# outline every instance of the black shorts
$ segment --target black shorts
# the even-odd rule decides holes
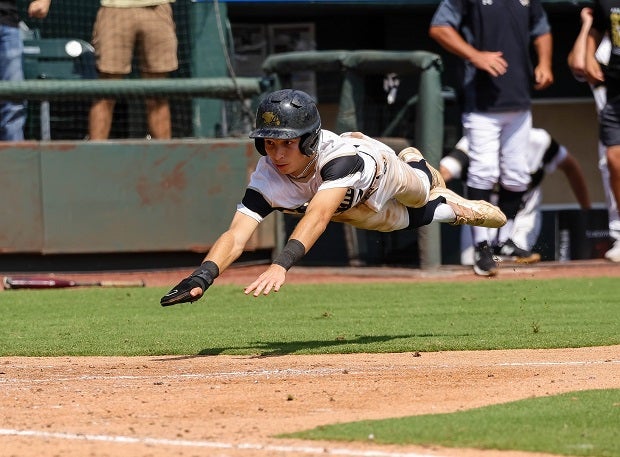
[[[601,142],[607,147],[612,146],[620,145],[620,97],[613,97],[615,99],[609,100],[601,112],[599,118],[599,133]]]

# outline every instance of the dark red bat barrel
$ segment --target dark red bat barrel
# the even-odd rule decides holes
[[[20,278],[4,277],[3,284],[5,289],[18,289],[22,288],[35,289],[63,288],[70,287],[74,287],[78,285],[75,281],[62,279],[46,278]]]

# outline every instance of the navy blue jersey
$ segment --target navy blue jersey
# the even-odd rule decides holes
[[[508,64],[507,72],[503,75],[495,77],[484,71],[479,71],[470,62],[463,62],[461,94],[464,112],[496,112],[529,109],[531,102],[531,92],[533,80],[533,69],[529,50],[532,40],[551,31],[546,14],[539,0],[442,0],[431,22],[431,26],[450,26],[457,30],[469,44],[481,51],[501,51]]]
[[[620,25],[620,0],[595,0],[594,5],[594,17],[593,28],[603,35],[607,32],[613,32],[609,34],[612,47],[608,65],[602,68],[604,72],[607,89],[607,96],[608,100],[616,99],[620,94],[620,36],[618,32]]]

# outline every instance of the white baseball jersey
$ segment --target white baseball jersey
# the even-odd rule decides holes
[[[357,138],[349,132],[339,135],[327,130],[322,130],[317,152],[317,162],[313,173],[306,178],[298,179],[279,173],[267,155],[259,159],[256,169],[253,173],[241,203],[237,205],[237,210],[259,222],[274,210],[300,215],[304,213],[309,202],[319,190],[334,188],[348,188],[346,195],[332,219],[333,221],[344,222],[367,230],[390,231],[406,228],[409,224],[407,206],[420,207],[428,201],[429,184],[428,179],[399,159],[394,151],[386,145],[369,137]]]
[[[542,201],[542,193],[541,184],[545,175],[553,173],[562,162],[567,158],[568,152],[565,147],[556,143],[545,129],[531,128],[528,145],[525,150],[529,172],[532,178],[529,190],[523,195],[522,206],[514,219],[513,232],[510,237],[518,246],[530,250],[539,236],[542,222],[539,208]],[[448,169],[454,178],[462,178],[463,171],[463,163],[454,157],[448,155],[441,159],[440,164]],[[464,136],[453,148],[468,154],[468,142]],[[472,263],[467,260],[462,263]],[[461,246],[464,250],[468,246]]]
[[[559,164],[565,159],[567,152],[563,146],[557,145],[558,151],[555,150],[555,145],[552,145],[553,139],[545,129],[533,128],[530,131],[528,144],[526,148],[527,162],[530,175],[534,174],[541,169],[545,172],[545,174],[554,172]],[[448,169],[454,179],[461,179],[463,171],[463,164],[452,156],[448,155],[441,159],[440,164]],[[453,148],[468,154],[468,142],[466,137],[462,137]],[[553,150],[549,149],[553,146]]]

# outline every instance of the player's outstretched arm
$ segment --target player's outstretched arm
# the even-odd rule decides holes
[[[266,270],[244,290],[245,295],[251,294],[255,297],[269,294],[272,290],[277,293],[285,281],[287,272],[314,244],[325,230],[329,222],[345,196],[347,189],[343,188],[321,189],[311,200],[305,213],[293,231],[286,245]]]
[[[180,303],[197,301],[212,284],[214,280],[242,254],[246,244],[260,223],[252,218],[240,212],[236,212],[229,229],[221,235],[210,250],[200,267],[174,287],[160,299],[161,306],[168,306]]]

